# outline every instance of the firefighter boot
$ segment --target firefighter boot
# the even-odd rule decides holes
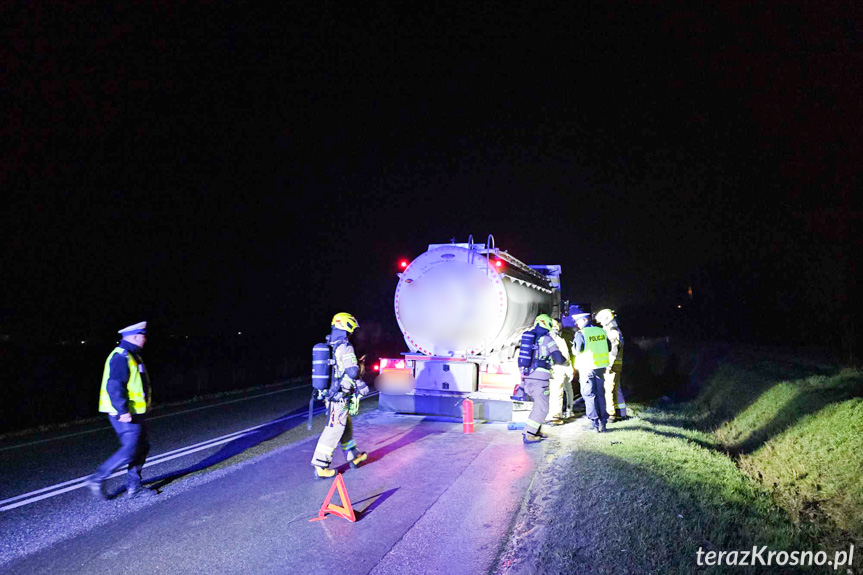
[[[315,478],[318,479],[326,479],[331,478],[336,475],[336,471],[327,467],[323,467],[313,466]]]
[[[523,435],[523,440],[524,444],[532,444],[541,442],[546,437],[529,432],[525,432]]]
[[[368,457],[367,452],[359,452],[356,448],[352,448],[345,451],[345,456],[347,461],[353,469],[358,468]]]

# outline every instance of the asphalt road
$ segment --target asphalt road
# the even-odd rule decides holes
[[[37,433],[0,440],[0,500],[52,484],[90,473],[117,448],[116,437],[107,420],[100,418],[97,422],[76,425],[45,433]],[[212,438],[268,422],[301,409],[307,409],[310,390],[309,384],[301,379],[280,385],[245,393],[157,410],[148,419],[151,430],[151,458],[156,455],[188,446]],[[174,461],[158,471],[166,472],[181,469],[188,462]]]
[[[107,421],[100,421],[75,425],[49,432],[34,433],[0,440],[0,565],[13,557],[48,545],[83,527],[105,520],[126,507],[121,498],[94,512],[90,493],[76,480],[88,475],[118,447],[116,437]],[[179,490],[184,482],[199,475],[208,475],[285,443],[297,440],[318,432],[323,425],[321,416],[316,417],[316,429],[309,433],[305,427],[310,385],[302,380],[293,380],[280,385],[230,396],[153,411],[150,418],[152,448],[144,474],[145,481],[153,481],[167,492]],[[118,495],[125,485],[123,476],[108,481],[109,491]],[[15,528],[23,524],[24,532]],[[35,531],[36,537],[26,535]]]
[[[539,446],[523,447],[519,432],[509,432],[500,424],[477,425],[477,434],[465,435],[459,422],[406,417],[377,412],[374,398],[367,400],[355,426],[359,446],[371,454],[367,465],[352,471],[336,455],[360,521],[354,523],[335,517],[312,523],[332,482],[313,480],[309,461],[324,418],[319,416],[312,432],[306,432],[304,415],[310,388],[273,390],[232,403],[184,406],[153,420],[153,457],[258,425],[264,427],[226,439],[225,443],[146,468],[143,477],[160,487],[160,494],[147,500],[96,501],[86,489],[76,489],[0,513],[0,570],[11,573],[112,573],[130,570],[154,573],[360,573],[485,573],[496,559],[542,455]],[[110,429],[66,429],[60,437],[31,437],[0,445],[4,499],[86,475],[108,455],[115,445]],[[111,485],[119,491],[123,478],[118,476]]]

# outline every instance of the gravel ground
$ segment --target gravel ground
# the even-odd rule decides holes
[[[554,435],[539,445],[542,450],[542,460],[525,494],[520,508],[512,523],[508,536],[492,569],[493,575],[526,575],[539,572],[542,559],[542,551],[547,539],[549,524],[556,520],[554,507],[563,490],[574,490],[574,486],[565,484],[566,469],[572,457],[572,452],[580,434],[586,433],[580,429],[587,420],[578,420],[556,428],[549,433]],[[587,547],[591,545],[590,532],[585,530],[578,533],[580,541],[579,547]]]

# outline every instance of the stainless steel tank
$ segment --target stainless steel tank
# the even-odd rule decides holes
[[[395,312],[398,324],[411,351],[429,355],[451,357],[488,354],[514,343],[523,331],[531,326],[539,313],[552,313],[554,291],[548,279],[505,252],[498,250],[485,250],[483,246],[469,246],[465,244],[430,245],[429,250],[414,259],[401,275],[395,292]]]

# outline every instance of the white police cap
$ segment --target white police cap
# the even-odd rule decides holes
[[[143,321],[126,327],[118,331],[119,334],[126,336],[138,334],[146,334],[146,330],[147,322]]]

